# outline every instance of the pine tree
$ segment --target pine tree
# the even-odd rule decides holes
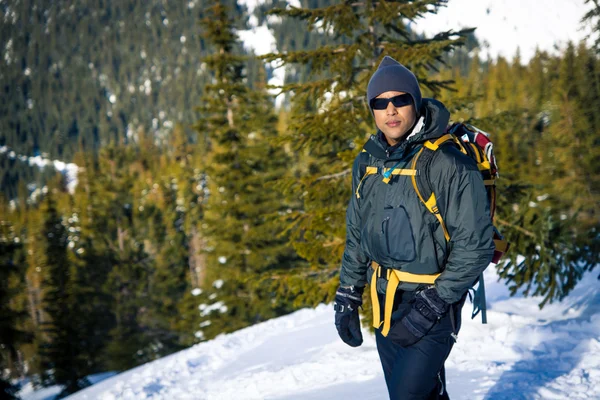
[[[72,200],[73,204],[69,212],[72,228],[77,232],[69,243],[69,255],[73,268],[73,296],[78,318],[73,321],[74,329],[81,335],[84,351],[84,356],[87,361],[89,370],[94,373],[106,370],[106,347],[110,338],[109,332],[115,325],[113,311],[114,293],[106,287],[110,272],[116,264],[115,250],[118,246],[118,237],[115,223],[122,214],[117,214],[118,207],[111,203],[110,199],[114,194],[115,187],[105,186],[107,172],[101,169],[97,157],[89,153],[79,153],[76,160],[83,169],[78,175],[79,183]]]
[[[248,86],[244,72],[244,57],[239,55],[240,46],[233,31],[233,24],[224,5],[217,4],[207,9],[202,24],[207,42],[212,46],[213,54],[205,59],[213,77],[213,83],[205,87],[197,130],[208,138],[205,168],[209,195],[203,212],[202,230],[207,242],[207,264],[206,283],[202,288],[204,292],[195,299],[200,303],[200,324],[203,329],[196,334],[200,338],[210,338],[221,332],[229,332],[289,311],[288,307],[277,307],[275,295],[263,289],[276,281],[281,272],[291,267],[292,253],[278,233],[269,223],[270,216],[285,213],[286,205],[270,185],[284,173],[288,159],[281,146],[270,143],[276,136],[276,117],[273,111],[273,104],[264,91],[264,87],[253,90]]]
[[[477,101],[469,114],[462,112],[465,120],[492,134],[496,156],[500,166],[501,178],[498,182],[498,201],[495,222],[511,244],[511,249],[504,263],[499,264],[497,268],[513,294],[519,291],[526,295],[542,296],[541,307],[550,302],[564,298],[580,279],[583,273],[597,264],[597,221],[594,217],[594,171],[598,168],[588,161],[594,159],[596,134],[591,124],[597,113],[592,112],[594,101],[594,60],[587,57],[588,53],[583,46],[576,52],[574,46],[568,46],[561,58],[552,58],[539,51],[525,68],[520,64],[518,52],[512,65],[501,58],[488,64],[488,70],[479,88],[482,101]],[[466,101],[450,93],[442,93],[449,105]],[[473,66],[470,73],[477,77],[480,66]],[[586,101],[580,101],[585,92]],[[473,79],[470,74],[467,83]]]
[[[47,370],[51,371],[51,378],[54,383],[63,386],[62,395],[70,394],[90,384],[86,377],[89,371],[85,356],[86,352],[80,340],[82,334],[77,331],[77,326],[74,322],[77,318],[73,294],[73,284],[71,264],[67,252],[67,231],[57,209],[53,189],[49,190],[44,201],[44,212],[45,216],[44,229],[42,233],[45,244],[45,264],[39,267],[47,269],[46,276],[44,299],[45,311],[51,319],[43,328],[48,340],[43,353]]]
[[[176,326],[180,318],[177,307],[184,295],[189,289],[190,283],[189,279],[188,238],[184,229],[185,212],[182,199],[178,195],[178,179],[167,175],[161,185],[162,201],[160,216],[160,221],[156,221],[161,232],[160,236],[155,238],[156,253],[153,266],[153,270],[149,278],[149,286],[147,301],[148,310],[141,321],[145,327],[146,334],[160,350],[156,352],[155,357],[182,349],[182,340]]]
[[[11,383],[11,378],[17,376],[18,367],[18,347],[32,339],[30,334],[21,330],[18,324],[26,317],[25,313],[15,310],[13,305],[16,294],[13,284],[15,276],[20,268],[18,254],[23,245],[9,218],[10,212],[4,199],[0,195],[0,327],[0,397],[8,399],[15,399],[19,387]]]
[[[346,44],[323,46],[315,50],[288,52],[264,56],[267,61],[278,60],[287,66],[309,66],[311,73],[305,82],[286,85],[281,90],[293,93],[289,128],[283,140],[298,156],[298,166],[282,185],[284,195],[289,199],[301,199],[302,205],[290,215],[292,221],[287,225],[292,243],[298,254],[307,260],[310,265],[303,271],[294,271],[293,285],[299,288],[297,296],[312,304],[331,300],[335,288],[338,268],[345,242],[345,211],[350,194],[351,163],[370,133],[374,132],[372,118],[364,98],[368,81],[384,55],[389,55],[400,61],[416,74],[426,94],[437,93],[452,82],[430,79],[428,72],[440,67],[445,53],[464,43],[471,30],[441,33],[430,39],[417,39],[400,20],[407,19],[418,24],[418,19],[443,5],[443,1],[406,1],[400,2],[367,1],[356,3],[342,3],[315,9],[290,8],[271,10],[271,14],[302,20],[312,29],[317,26]]]
[[[542,135],[536,137],[533,154],[528,157],[529,163],[522,162],[532,172],[519,174],[534,186],[522,199],[521,204],[513,204],[511,215],[506,215],[515,245],[510,262],[500,268],[501,276],[508,279],[513,293],[520,289],[526,294],[543,296],[540,307],[556,299],[561,300],[573,289],[585,271],[592,269],[599,261],[597,249],[600,244],[597,231],[600,225],[595,205],[599,201],[594,189],[597,184],[598,167],[593,160],[597,159],[598,131],[593,128],[594,113],[590,112],[592,98],[585,98],[583,93],[594,87],[594,76],[584,77],[588,65],[588,51],[582,47],[577,55],[574,45],[569,44],[556,67],[557,73],[549,103],[547,117],[549,121],[547,127],[541,125]],[[516,258],[517,254],[524,256],[519,262]]]

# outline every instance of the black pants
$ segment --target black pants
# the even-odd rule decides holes
[[[376,343],[390,397],[390,400],[449,400],[446,389],[444,363],[451,351],[454,341],[451,335],[453,328],[450,313],[454,313],[456,333],[460,327],[460,314],[464,300],[454,304],[450,311],[432,328],[430,332],[414,345],[407,347],[402,347],[381,334],[380,330],[376,330]],[[392,319],[392,323],[400,318],[410,310],[412,294],[399,292],[396,298],[401,300],[395,305]]]

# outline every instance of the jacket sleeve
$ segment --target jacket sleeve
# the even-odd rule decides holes
[[[439,296],[448,303],[457,302],[474,283],[482,272],[486,269],[492,259],[495,246],[493,240],[493,227],[489,211],[487,195],[482,176],[478,169],[476,162],[452,147],[451,150],[445,150],[440,151],[443,161],[435,163],[436,167],[432,169],[431,183],[437,178],[440,185],[434,185],[439,209],[444,220],[450,239],[448,246],[448,255],[445,269],[435,283]]]
[[[346,214],[346,244],[342,259],[340,274],[340,286],[349,286],[364,287],[367,282],[366,276],[369,260],[361,249],[360,245],[361,237],[361,218],[359,202],[356,196],[356,191],[361,178],[360,173],[360,160],[363,154],[359,154],[359,156],[355,159],[352,170],[352,192],[351,197]]]

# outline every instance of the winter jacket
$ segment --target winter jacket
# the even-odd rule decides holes
[[[346,212],[347,236],[340,274],[340,282],[342,286],[364,287],[371,279],[372,270],[369,266],[371,259],[385,267],[417,274],[441,274],[435,282],[440,298],[452,304],[459,300],[490,262],[494,253],[493,230],[484,183],[475,161],[451,145],[444,145],[436,152],[427,170],[428,178],[437,199],[439,209],[451,239],[447,243],[441,225],[420,201],[412,184],[410,176],[394,175],[388,184],[382,181],[381,169],[398,165],[398,168],[411,168],[410,162],[425,141],[442,136],[449,120],[449,112],[441,102],[431,99],[424,99],[420,114],[424,119],[424,125],[421,130],[394,147],[389,146],[380,132],[370,138],[354,161],[352,173],[352,195]],[[377,280],[378,293],[385,293],[387,282],[383,277]],[[415,290],[419,284],[401,282],[399,290]],[[367,167],[376,167],[380,169],[378,173],[364,176]]]

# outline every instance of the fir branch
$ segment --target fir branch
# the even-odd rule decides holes
[[[338,173],[326,175],[320,177],[315,179],[315,182],[318,181],[330,179],[336,179],[347,175],[351,173],[352,171],[352,169],[350,167],[349,169],[342,171]]]
[[[513,228],[525,234],[526,235],[535,239],[537,236],[532,232],[525,229],[521,227],[499,218],[495,218],[494,221],[506,226]]]

